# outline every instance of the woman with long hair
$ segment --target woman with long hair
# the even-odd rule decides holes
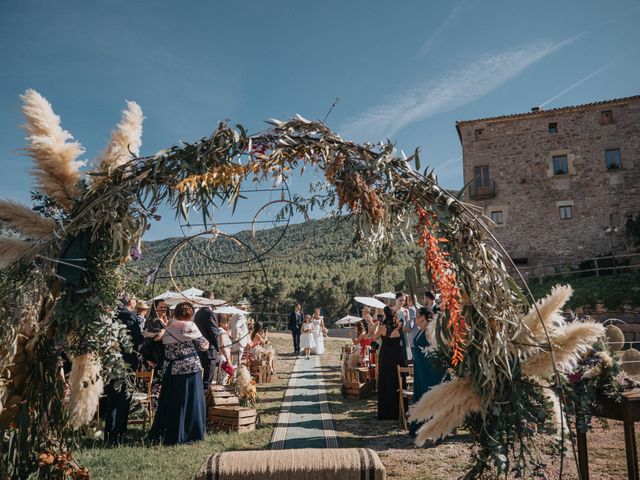
[[[145,323],[143,333],[145,340],[141,350],[144,360],[153,364],[152,367],[156,369],[156,376],[160,381],[163,359],[163,349],[162,340],[167,326],[169,322],[168,317],[168,306],[164,299],[156,299],[153,303],[149,316]]]
[[[405,362],[401,344],[402,326],[392,308],[387,306],[384,310],[385,318],[376,331],[373,340],[382,339],[378,361],[378,410],[377,419],[382,420],[399,420],[399,397],[398,392],[399,388],[397,366],[405,366]]]
[[[262,323],[258,321],[256,321],[253,326],[249,344],[254,358],[256,358],[260,355],[264,356],[267,360],[271,374],[275,373],[275,367],[274,363],[275,359],[275,351],[268,343],[267,332]]]
[[[201,373],[202,369],[197,350],[204,351],[208,349],[208,343],[192,320],[194,309],[190,302],[180,302],[175,309],[175,318],[166,328],[162,340],[165,350],[165,371],[156,415],[150,436],[161,440],[165,444],[176,444],[187,443],[204,439],[205,427],[205,400]]]
[[[313,336],[315,345],[314,351],[316,355],[320,355],[324,354],[324,339],[323,339],[326,328],[324,323],[323,318],[320,314],[320,309],[315,307],[314,312],[312,318],[312,322],[314,326]]]
[[[422,307],[417,311],[416,322],[420,332],[415,336],[413,343],[415,353],[414,358],[414,388],[413,403],[417,402],[422,396],[434,386],[440,383],[443,373],[437,366],[433,354],[429,352],[431,345],[427,333],[428,326],[433,320],[433,313],[426,307]],[[410,426],[410,435],[415,435],[420,424],[412,422]]]

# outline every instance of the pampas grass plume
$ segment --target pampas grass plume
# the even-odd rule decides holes
[[[569,370],[574,364],[580,354],[589,349],[599,338],[603,337],[605,331],[603,325],[592,321],[575,321],[562,327],[556,331],[551,339],[553,346],[558,369],[565,372]],[[553,364],[550,352],[545,351],[534,354],[523,363],[522,368],[522,373],[527,376],[534,376],[543,377],[553,373]]]
[[[140,148],[142,144],[142,125],[144,118],[142,110],[136,102],[131,101],[127,101],[127,108],[123,111],[121,119],[116,128],[112,133],[110,141],[108,145],[98,158],[100,171],[109,173],[125,163],[134,156],[139,156]],[[105,177],[96,177],[97,181]]]
[[[0,240],[0,269],[3,269],[25,257],[29,251],[33,246],[32,242],[14,239],[4,238]]]
[[[437,439],[444,437],[464,422],[465,418],[472,413],[481,411],[481,398],[474,389],[469,377],[438,384],[422,396],[420,400],[409,408],[409,421],[420,421],[428,419],[420,428],[417,433],[416,446],[422,446],[428,438]]]
[[[556,285],[548,296],[536,302],[537,310],[533,305],[522,320],[522,322],[527,328],[532,340],[539,342],[546,342],[545,327],[550,334],[554,327],[554,321],[560,323],[564,320],[560,313],[562,308],[571,296],[573,292],[572,286],[567,285]],[[518,341],[525,341],[526,332]]]
[[[98,406],[100,396],[103,391],[103,381],[100,375],[101,365],[99,360],[92,354],[86,354],[73,358],[71,373],[69,379],[70,397],[69,401],[70,419],[70,425],[74,430],[90,422],[94,416]]]
[[[39,239],[44,238],[52,234],[56,226],[55,221],[41,215],[27,207],[17,202],[10,200],[0,200],[0,218],[8,223],[10,227],[20,232],[30,238]]]
[[[23,101],[22,109],[27,121],[24,127],[27,132],[27,139],[29,143],[27,150],[29,154],[35,161],[35,168],[33,172],[43,193],[51,196],[62,206],[67,210],[71,209],[74,200],[78,198],[80,192],[79,181],[81,176],[79,170],[83,163],[75,160],[85,151],[79,142],[73,141],[73,136],[67,131],[62,129],[60,125],[60,117],[54,113],[48,101],[35,90],[29,89],[21,97]]]

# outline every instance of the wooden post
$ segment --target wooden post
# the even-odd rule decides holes
[[[583,415],[579,414],[576,408],[576,423],[578,458],[578,474],[580,480],[589,480],[588,452],[586,431],[580,431],[577,426],[581,424],[585,425],[585,419]]]
[[[628,476],[628,480],[640,480],[638,469],[638,460],[634,424],[630,406],[627,402],[624,406],[623,415],[625,442]]]

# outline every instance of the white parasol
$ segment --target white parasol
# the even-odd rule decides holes
[[[177,296],[165,299],[165,301],[171,308],[181,302],[187,302],[191,303],[196,307],[213,306],[217,306],[222,305],[228,303],[221,299],[208,299],[203,297],[197,296],[186,296],[181,294],[177,294]]]
[[[336,325],[352,325],[362,321],[362,318],[360,317],[350,315],[346,315],[346,316],[342,318],[335,322]]]
[[[242,310],[234,306],[223,306],[214,309],[213,312],[219,314],[242,314],[246,315],[250,313],[248,311]]]
[[[375,308],[383,308],[386,306],[384,303],[377,299],[372,297],[354,297],[355,301],[364,305]]]
[[[181,295],[179,293],[168,290],[156,296],[151,300],[146,303],[150,303],[154,301],[152,300],[166,299],[176,297]]]
[[[187,297],[197,297],[201,296],[205,292],[204,291],[194,287],[184,290],[179,293]]]
[[[383,293],[382,293],[374,295],[374,297],[388,299],[394,299],[395,301],[396,295],[394,292],[385,292]]]

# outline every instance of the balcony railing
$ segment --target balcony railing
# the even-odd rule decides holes
[[[495,197],[495,180],[489,180],[488,184],[474,183],[470,184],[469,189],[469,195],[470,199],[475,200],[491,199]]]

